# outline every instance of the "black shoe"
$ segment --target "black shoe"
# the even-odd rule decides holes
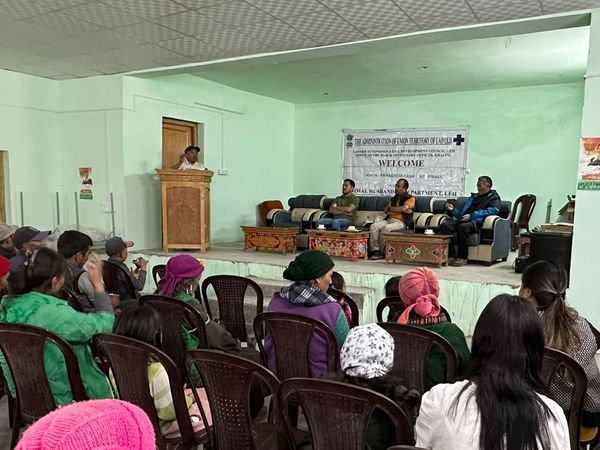
[[[371,260],[378,260],[383,259],[385,258],[385,254],[380,251],[376,251],[368,258]]]

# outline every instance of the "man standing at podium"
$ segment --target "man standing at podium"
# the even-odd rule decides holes
[[[186,170],[204,170],[207,169],[198,162],[198,155],[201,150],[198,146],[188,146],[180,157],[179,162],[172,167],[173,169]]]

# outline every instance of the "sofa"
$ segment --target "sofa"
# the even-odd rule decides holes
[[[479,232],[471,235],[468,259],[472,261],[480,261],[489,265],[500,260],[506,261],[510,248],[510,225],[511,201],[502,201],[499,214],[487,217],[484,221]],[[269,211],[267,215],[267,226],[284,227],[296,226],[301,230],[296,240],[298,248],[308,248],[306,230],[316,228],[316,222],[321,218],[334,217],[327,211],[334,200],[323,195],[299,195],[288,200],[289,210],[278,209]],[[411,225],[406,232],[424,233],[425,229],[431,229],[437,233],[442,222],[451,219],[445,213],[445,204],[447,199],[428,196],[417,196]],[[360,229],[368,230],[372,223],[385,217],[384,209],[390,197],[386,196],[359,196],[359,204],[354,225]],[[461,208],[469,197],[458,197],[456,201],[456,207]]]

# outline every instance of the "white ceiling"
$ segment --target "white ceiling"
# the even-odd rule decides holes
[[[55,79],[65,79],[126,72],[152,68],[223,59],[239,56],[321,46],[435,29],[524,18],[600,7],[600,0],[271,0],[0,0],[0,68]]]

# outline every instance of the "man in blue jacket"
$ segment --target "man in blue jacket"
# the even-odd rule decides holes
[[[477,181],[477,193],[472,193],[461,209],[455,209],[453,204],[446,202],[446,212],[451,218],[441,223],[440,228],[441,234],[454,235],[449,251],[449,257],[455,259],[452,265],[456,267],[467,265],[469,236],[474,233],[478,232],[486,216],[499,214],[501,199],[497,192],[491,189],[493,184],[491,178],[487,176],[480,176]],[[458,248],[458,252],[455,251],[455,244]]]

